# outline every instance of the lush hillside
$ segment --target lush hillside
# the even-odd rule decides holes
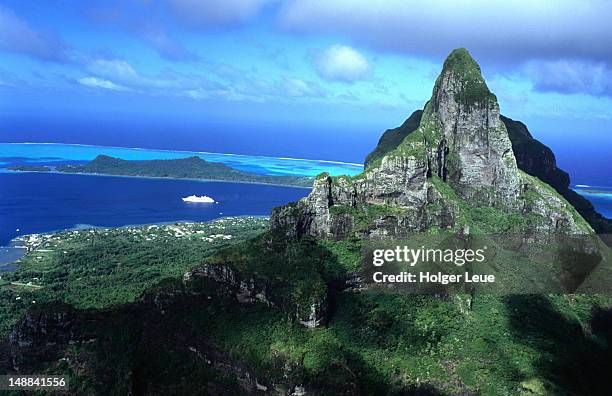
[[[99,309],[134,302],[147,289],[168,278],[179,278],[188,270],[201,264],[205,258],[222,249],[243,240],[252,238],[266,229],[268,222],[265,218],[227,218],[207,223],[179,223],[172,225],[133,226],[111,229],[96,229],[27,236],[22,238],[29,250],[28,254],[18,261],[19,269],[13,272],[1,273],[0,296],[3,302],[0,309],[0,335],[5,336],[12,326],[28,308],[44,302],[60,301],[78,308],[94,308]]]
[[[190,269],[201,256],[199,236],[218,232],[213,229],[186,237],[179,245],[170,238],[157,249],[148,248],[139,259],[140,244],[130,244],[101,261],[91,259],[108,255],[99,248],[103,243],[118,243],[116,231],[112,238],[96,236],[97,242],[72,249],[70,240],[58,235],[54,243],[73,257],[87,258],[69,266],[55,255],[34,250],[23,269],[10,280],[21,279],[44,287],[13,286],[2,289],[3,307],[15,307],[23,319],[11,330],[11,342],[0,343],[2,369],[13,371],[16,363],[22,371],[67,374],[74,393],[155,395],[170,394],[283,394],[300,393],[332,395],[338,394],[501,395],[605,395],[609,387],[612,333],[612,298],[605,296],[558,295],[454,296],[405,295],[374,290],[357,291],[345,285],[361,256],[358,241],[318,241],[306,238],[288,244],[283,234],[269,233],[220,253],[203,267]],[[290,302],[324,295],[330,305],[325,321],[310,329],[295,318],[297,313]],[[175,253],[162,253],[169,246],[181,247],[190,259],[183,264],[174,264]],[[133,265],[142,259],[156,263],[150,266]],[[229,265],[233,270],[214,271],[220,264]],[[163,272],[150,277],[150,271]],[[48,255],[37,261],[36,255]]]
[[[232,181],[297,186],[306,187],[312,185],[313,178],[294,176],[274,176],[262,175],[240,171],[223,164],[206,161],[196,156],[182,159],[160,160],[125,160],[104,155],[99,155],[90,163],[83,165],[64,165],[56,167],[57,171],[67,173],[77,173],[149,177],[198,179]],[[52,168],[46,167],[18,166],[9,169],[17,171],[48,171]]]
[[[405,120],[401,126],[385,131],[380,138],[377,145],[373,151],[368,154],[364,162],[365,167],[367,167],[376,160],[383,157],[387,153],[399,146],[406,136],[417,129],[419,127],[423,111],[421,110],[417,110],[411,114],[409,118]]]

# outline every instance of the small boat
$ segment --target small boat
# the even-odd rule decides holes
[[[215,203],[214,199],[210,197],[205,195],[201,196],[192,195],[187,197],[183,197],[182,199],[184,202],[201,203]]]

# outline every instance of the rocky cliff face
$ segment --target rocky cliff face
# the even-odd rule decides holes
[[[502,122],[506,125],[519,168],[529,174],[538,178],[551,186],[569,202],[592,227],[598,234],[612,234],[612,222],[597,212],[590,201],[570,189],[570,178],[568,174],[557,166],[555,156],[551,149],[532,137],[526,125],[519,121],[513,120],[507,117],[501,116]]]
[[[589,201],[570,189],[570,177],[566,172],[557,167],[555,156],[551,149],[534,138],[524,123],[500,115],[500,119],[506,127],[517,163],[519,169],[530,175],[534,176],[551,186],[568,201],[591,226],[597,233],[604,234],[612,233],[612,222],[598,213]],[[423,112],[422,110],[417,110],[399,127],[385,131],[374,150],[366,157],[365,164],[366,169],[375,161],[396,148],[408,135],[417,130],[420,124]]]
[[[183,282],[176,281],[150,290],[137,302],[104,310],[79,310],[62,303],[49,304],[27,312],[15,326],[8,339],[0,340],[0,369],[3,373],[20,374],[43,372],[50,367],[73,378],[86,377],[87,384],[71,383],[71,394],[124,394],[147,395],[184,394],[209,394],[222,395],[245,394],[280,395],[301,394],[306,390],[291,376],[294,366],[283,367],[287,375],[280,378],[269,379],[262,372],[237,359],[208,337],[202,329],[192,325],[193,320],[216,304],[224,304],[227,310],[239,303],[250,303],[258,300],[270,305],[263,292],[253,284],[238,280],[237,275],[227,268],[207,267],[184,274]],[[159,379],[160,361],[164,370],[175,369],[167,365],[185,365],[188,374],[195,377],[173,378],[171,385]],[[176,357],[171,363],[157,355]],[[213,377],[202,377],[202,372],[213,373]]]
[[[507,132],[499,117],[499,108],[496,98],[489,90],[481,74],[479,67],[464,48],[452,52],[446,60],[441,74],[437,79],[430,102],[427,106],[420,127],[430,132],[434,138],[430,145],[436,150],[427,154],[431,172],[447,182],[465,199],[475,199],[486,204],[501,207],[515,207],[516,199],[520,192],[520,179],[515,159]]]
[[[241,272],[234,270],[228,265],[216,263],[208,263],[185,274],[183,279],[187,286],[196,283],[200,280],[207,282],[213,282],[216,286],[214,295],[228,295],[240,304],[248,304],[259,302],[271,307],[281,307],[293,314],[294,319],[306,327],[313,328],[319,326],[324,320],[327,306],[327,302],[324,295],[307,302],[302,306],[296,303],[291,303],[275,294],[262,280],[254,277],[245,277]]]
[[[416,113],[400,128],[390,131],[390,135],[381,141],[385,146],[368,156],[366,171],[354,177],[330,177],[326,174],[319,175],[309,196],[296,204],[275,209],[272,216],[272,227],[292,236],[310,235],[320,237],[341,239],[351,235],[374,237],[396,236],[405,232],[422,231],[433,227],[459,229],[477,225],[469,213],[476,208],[490,208],[502,216],[509,213],[521,213],[525,220],[510,232],[587,233],[593,230],[558,193],[537,179],[519,171],[506,126],[500,117],[497,99],[489,90],[477,64],[465,49],[456,49],[449,55],[437,80],[430,99],[421,114]],[[402,136],[418,123],[418,128]]]

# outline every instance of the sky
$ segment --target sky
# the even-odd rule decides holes
[[[601,0],[514,1],[390,0],[239,0],[205,1],[192,0],[56,1],[0,0],[0,141],[67,141],[78,143],[145,145],[166,148],[218,150],[253,154],[300,155],[299,141],[303,139],[302,157],[360,161],[385,129],[397,126],[428,99],[444,58],[456,47],[466,47],[477,60],[490,87],[498,97],[503,115],[525,122],[534,135],[559,152],[562,160],[578,156],[603,158],[612,150],[612,111],[612,2]],[[227,133],[228,139],[219,139],[219,133]]]

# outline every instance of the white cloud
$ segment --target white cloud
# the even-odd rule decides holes
[[[87,62],[85,69],[91,76],[78,81],[82,84],[94,87],[118,90],[129,90],[142,93],[155,94],[167,94],[185,96],[198,100],[223,95],[227,89],[222,83],[211,80],[204,76],[196,74],[185,74],[169,69],[157,75],[150,75],[142,74],[127,61],[120,59],[97,58]]]
[[[207,99],[211,97],[210,92],[209,92],[200,88],[195,88],[197,89],[193,89],[185,90],[183,93],[184,95],[189,97],[195,100]]]
[[[186,90],[179,94],[179,95],[188,97],[195,100],[225,100],[233,102],[240,102],[244,101],[257,102],[264,102],[263,97],[250,95],[245,94],[232,89],[207,90],[199,87],[198,88]]]
[[[111,59],[113,60],[103,59],[97,59],[89,63],[87,67],[92,73],[108,78],[125,82],[135,82],[141,80],[141,78],[132,66],[127,62],[123,60]]]
[[[95,58],[87,63],[85,69],[90,76],[77,81],[81,84],[92,87],[111,90],[127,90],[144,94],[176,95],[197,100],[216,100],[262,102],[270,99],[289,98],[313,98],[326,96],[324,90],[314,82],[292,77],[284,77],[274,81],[266,81],[249,76],[245,71],[224,67],[216,78],[212,79],[199,74],[186,74],[168,70],[158,75],[148,75],[142,74],[127,61],[120,59]]]
[[[315,60],[315,67],[319,75],[326,80],[332,80],[348,82],[352,82],[365,79],[370,76],[371,68],[366,58],[360,53],[349,46],[339,45],[334,45],[322,52]]]
[[[127,88],[120,85],[116,84],[111,81],[98,78],[94,77],[86,77],[76,80],[81,84],[89,87],[96,88],[111,90],[122,91],[127,90]]]
[[[190,80],[181,75],[168,71],[159,76],[149,76],[140,74],[129,62],[121,59],[112,59],[98,58],[88,63],[86,67],[87,71],[97,77],[117,82],[129,87],[145,89],[169,89],[182,87],[186,85],[192,84]]]
[[[283,85],[284,91],[288,96],[295,97],[319,97],[324,96],[324,92],[315,84],[307,82],[303,80],[296,78],[285,78]]]

